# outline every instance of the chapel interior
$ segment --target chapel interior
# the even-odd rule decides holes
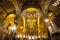
[[[0,0],[0,40],[60,40],[60,0]]]

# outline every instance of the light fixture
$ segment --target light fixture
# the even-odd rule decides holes
[[[52,32],[53,31],[51,26],[48,26],[48,29],[51,34]]]
[[[28,36],[28,39],[31,39],[31,36]]]
[[[35,36],[36,40],[38,37],[39,36]]]
[[[33,39],[35,39],[33,35],[32,38]]]
[[[23,38],[26,38],[25,34],[24,36],[23,34]]]
[[[49,26],[50,31],[51,30],[51,26]]]
[[[20,35],[17,35],[17,38],[20,38]]]
[[[37,37],[40,38],[40,35]]]
[[[51,24],[54,22],[50,21]]]
[[[7,28],[10,30],[13,31],[17,30],[16,29],[16,25],[15,24],[12,28],[11,26]]]
[[[26,38],[28,38],[27,34],[25,37]]]
[[[49,23],[49,19],[48,19],[43,20],[47,23],[48,21]]]
[[[19,34],[15,36],[18,38],[22,38],[22,35]]]
[[[51,17],[53,14],[51,11],[48,15]]]
[[[15,32],[16,28],[16,26],[15,24],[12,28],[12,30],[14,30]]]

